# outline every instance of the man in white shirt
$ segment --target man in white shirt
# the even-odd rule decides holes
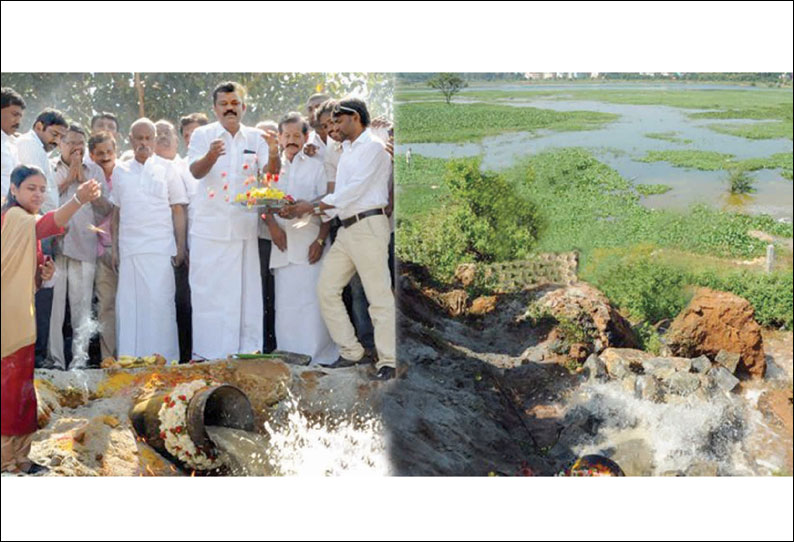
[[[275,334],[279,349],[311,356],[312,364],[329,365],[335,363],[339,356],[338,348],[331,338],[322,316],[316,290],[330,225],[329,221],[323,223],[318,216],[309,215],[304,218],[289,219],[268,215],[266,220],[274,245],[269,262],[275,278]],[[308,124],[299,113],[290,113],[281,120],[278,126],[280,142],[286,158],[279,181],[279,187],[294,198],[307,201],[317,201],[328,192],[322,161],[317,157],[309,157],[303,151],[308,131]]]
[[[31,130],[17,138],[16,146],[19,164],[39,167],[44,173],[47,180],[47,194],[41,209],[42,214],[57,209],[59,200],[57,185],[54,178],[49,155],[51,151],[57,147],[68,128],[68,123],[62,112],[52,109],[45,109],[38,115]],[[37,334],[35,350],[37,367],[45,367],[48,356],[48,344],[53,294],[53,287],[42,287],[36,292],[35,299]],[[54,237],[43,239],[41,244],[43,254],[55,258]]]
[[[0,138],[2,138],[2,158],[0,163],[2,169],[0,197],[4,206],[10,187],[10,172],[19,164],[14,135],[19,130],[25,107],[25,103],[22,97],[10,87],[3,87],[0,92]]]
[[[17,141],[17,153],[20,164],[39,167],[46,175],[48,186],[47,195],[40,212],[44,214],[57,208],[59,199],[57,185],[54,179],[50,161],[50,154],[59,144],[61,139],[67,132],[69,125],[64,115],[59,111],[52,109],[46,109],[38,115],[31,130],[20,136]]]
[[[176,321],[174,268],[182,264],[186,256],[184,206],[187,202],[184,185],[169,163],[154,155],[156,129],[152,121],[143,117],[131,125],[130,140],[135,154],[132,160],[116,166],[113,175],[112,201],[117,207],[114,211],[114,261],[119,262],[119,277],[116,308],[118,349],[118,355],[146,356],[161,353],[169,362],[178,360],[179,353]]]
[[[238,83],[228,82],[217,86],[213,92],[213,108],[218,121],[196,129],[192,134],[188,154],[189,170],[200,183],[191,205],[195,207],[195,215],[190,227],[191,260],[189,269],[193,318],[193,352],[206,359],[224,358],[230,354],[261,351],[263,347],[263,308],[257,233],[259,215],[233,203],[235,196],[248,188],[247,180],[261,170],[278,173],[280,168],[277,145],[270,145],[262,131],[243,125],[241,121],[245,111],[244,90]]]
[[[192,351],[191,309],[190,301],[189,271],[189,251],[182,264],[174,268],[176,288],[176,314],[179,340],[180,362],[185,363],[190,362]],[[191,175],[186,162],[178,154],[179,137],[174,126],[168,121],[163,119],[156,122],[156,137],[155,154],[172,165],[179,176],[185,188],[185,192],[189,200],[191,194],[195,193],[195,186],[197,182]],[[188,228],[190,220],[188,205],[183,212],[188,213]]]
[[[57,240],[55,263],[56,269],[49,337],[49,356],[57,368],[66,370],[63,329],[67,300],[70,308],[72,335],[72,360],[69,369],[86,368],[88,360],[88,347],[92,332],[91,326],[97,244],[97,226],[112,212],[112,205],[107,201],[108,191],[103,172],[99,166],[93,163],[87,164],[83,161],[86,143],[86,134],[78,124],[72,124],[60,143],[60,157],[53,160],[53,169],[60,195],[60,205],[66,204],[75,194],[79,185],[92,178],[100,184],[102,196],[77,211],[68,222],[66,234]]]
[[[387,380],[394,377],[396,367],[395,308],[388,263],[388,249],[390,234],[389,221],[384,210],[389,203],[388,184],[391,168],[391,162],[384,143],[371,135],[369,114],[364,101],[354,98],[340,100],[334,111],[337,133],[343,141],[343,152],[338,165],[335,190],[314,204],[304,201],[299,202],[283,213],[299,217],[311,212],[339,217],[343,226],[325,259],[318,284],[318,294],[323,316],[332,338],[340,346],[341,358],[335,366],[345,366],[366,361],[365,350],[358,340],[342,299],[342,291],[355,273],[359,274],[370,306],[369,311],[375,327],[375,343],[378,357],[373,378],[377,380]]]

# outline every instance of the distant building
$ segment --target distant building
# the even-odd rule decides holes
[[[600,75],[602,75],[598,72],[591,72],[590,74],[590,78],[592,79],[596,79],[600,78]]]
[[[555,73],[551,72],[544,72],[543,75],[543,79],[546,80],[554,79],[555,77]]]

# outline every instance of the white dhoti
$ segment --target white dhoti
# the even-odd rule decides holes
[[[279,349],[311,356],[313,365],[326,365],[334,363],[339,357],[339,349],[331,338],[321,313],[316,288],[322,267],[321,261],[312,265],[306,264],[293,264],[273,270],[275,281],[275,327],[276,341]]]
[[[117,345],[118,355],[147,356],[158,354],[164,356],[169,363],[179,359],[175,301],[175,278],[170,256],[157,254],[140,254],[122,258],[119,267],[119,276],[116,303]]]
[[[258,245],[258,238],[242,240],[217,241],[191,236],[190,243],[191,248],[189,271],[189,279],[191,291],[193,338],[193,352],[199,356],[209,359],[225,358],[229,354],[254,352],[263,350],[263,306]]]
[[[80,261],[61,254],[55,257],[56,274],[54,278],[53,299],[50,322],[48,348],[49,357],[53,360],[56,366],[62,369],[66,369],[63,327],[65,316],[67,296],[69,301],[72,331],[72,363],[70,368],[83,368],[87,366],[89,341],[93,332],[92,315],[93,286],[96,267],[94,263]]]

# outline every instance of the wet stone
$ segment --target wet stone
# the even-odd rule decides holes
[[[697,375],[689,373],[677,372],[670,377],[666,381],[667,386],[670,393],[681,396],[687,396],[695,392],[700,386],[700,380]]]
[[[603,380],[607,379],[607,373],[606,366],[602,360],[595,354],[591,354],[584,363],[583,367],[589,380]]]
[[[692,360],[692,370],[696,373],[705,375],[711,370],[712,366],[711,360],[707,356],[703,355]]]
[[[720,350],[714,360],[723,367],[727,369],[731,374],[735,373],[741,357],[740,354],[726,351],[727,350]]]
[[[719,388],[726,392],[730,392],[739,384],[739,380],[725,368],[721,366],[717,366],[712,369],[709,374]]]
[[[650,375],[643,375],[637,378],[637,389],[636,389],[638,398],[648,401],[657,402],[661,402],[662,391],[656,378]]]

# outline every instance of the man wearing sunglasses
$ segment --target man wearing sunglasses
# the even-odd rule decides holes
[[[342,141],[343,151],[338,164],[334,191],[315,203],[300,201],[282,212],[290,216],[302,216],[308,213],[340,218],[342,225],[335,242],[325,257],[317,288],[322,314],[331,336],[340,348],[341,357],[333,367],[343,367],[370,361],[358,339],[342,300],[342,291],[355,273],[359,274],[370,306],[369,310],[374,324],[377,355],[373,380],[388,380],[394,377],[396,367],[395,308],[388,263],[388,249],[390,237],[390,225],[385,210],[389,203],[388,184],[391,171],[391,162],[383,141],[372,135],[369,128],[370,116],[365,103],[355,98],[339,100],[332,113],[338,139]]]

